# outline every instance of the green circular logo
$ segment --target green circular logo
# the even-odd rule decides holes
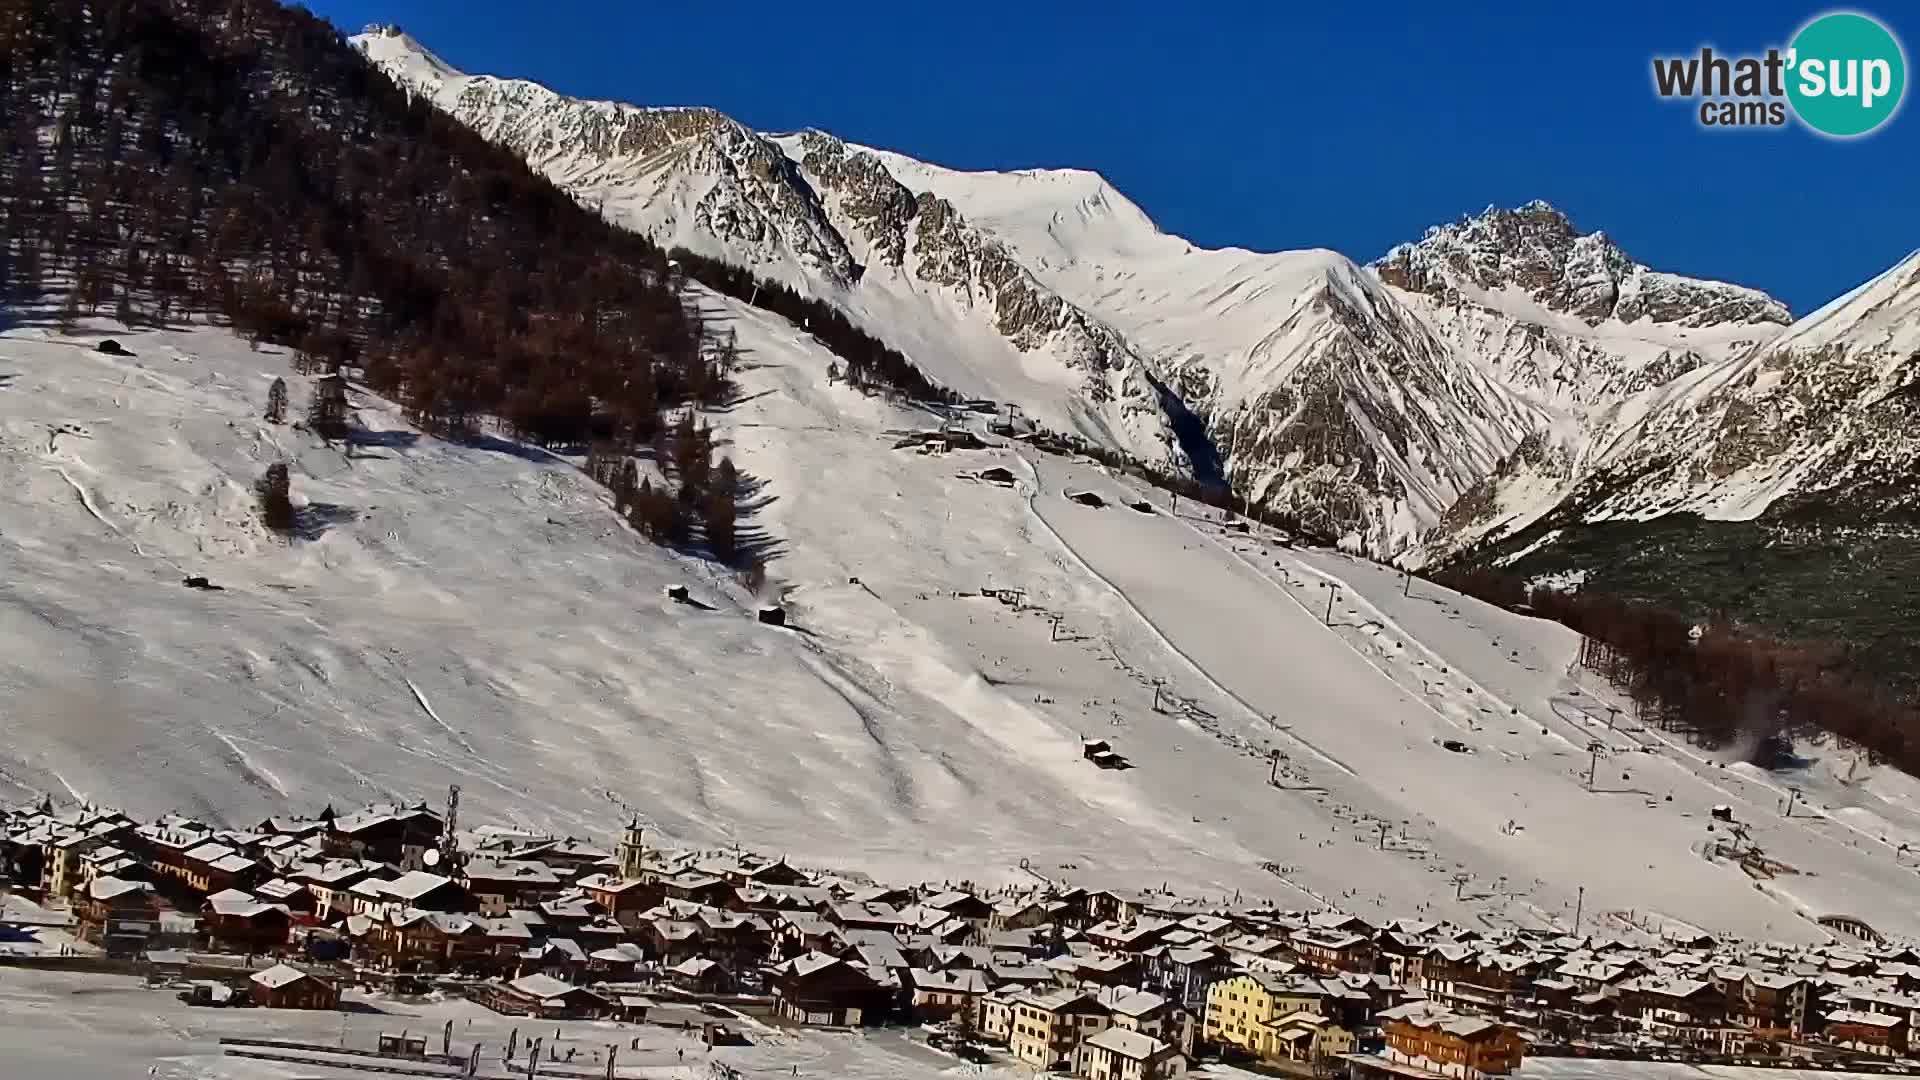
[[[1894,115],[1902,99],[1905,85],[1905,57],[1897,40],[1881,23],[1865,15],[1845,12],[1819,16],[1800,30],[1790,45],[1787,95],[1796,114],[1813,130],[1834,137],[1853,137],[1873,131]]]

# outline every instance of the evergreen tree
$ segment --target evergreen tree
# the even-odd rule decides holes
[[[733,563],[739,554],[736,518],[737,510],[734,498],[716,489],[708,492],[701,501],[702,525],[709,549],[714,557],[724,563]]]
[[[276,377],[270,385],[264,412],[264,420],[274,424],[284,423],[288,406],[288,392],[284,379]]]
[[[348,433],[348,402],[344,379],[338,375],[324,375],[315,381],[307,416],[307,426],[323,439],[330,441],[344,438]]]
[[[255,485],[262,523],[269,529],[285,534],[292,532],[295,522],[295,513],[290,497],[290,481],[288,465],[284,463],[273,463]]]

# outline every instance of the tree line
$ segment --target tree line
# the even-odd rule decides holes
[[[729,391],[724,357],[702,346],[712,337],[670,279],[665,252],[582,207],[516,157],[394,85],[319,17],[267,0],[0,0],[0,295],[64,295],[60,323],[109,312],[130,326],[208,314],[250,338],[296,349],[295,369],[311,376],[357,368],[370,388],[401,403],[413,423],[434,434],[462,439],[490,426],[546,448],[580,451],[593,444],[626,454],[652,445],[667,411],[723,401]],[[343,386],[307,420],[325,438],[347,435]],[[285,386],[266,411],[285,417]]]
[[[735,464],[724,456],[715,461],[711,431],[698,423],[690,408],[672,425],[658,430],[651,446],[652,459],[661,482],[642,474],[634,457],[612,443],[596,443],[588,449],[586,472],[613,493],[615,508],[636,531],[662,546],[687,547],[698,537],[712,557],[720,562],[743,567],[751,578],[765,573],[757,555],[742,543],[737,520],[744,482]]]
[[[856,326],[841,310],[824,300],[803,296],[784,285],[759,276],[746,269],[676,247],[670,254],[687,276],[720,293],[781,316],[805,330],[845,363],[842,377],[850,384],[869,392],[888,389],[916,401],[958,405],[960,396],[929,378],[903,354]]]
[[[1740,747],[1751,762],[1769,768],[1789,763],[1793,740],[1823,733],[1866,753],[1870,760],[1920,776],[1920,711],[1850,666],[1842,647],[1821,643],[1783,642],[1727,619],[1696,620],[1650,603],[1532,586],[1519,577],[1482,569],[1442,571],[1434,581],[1477,599],[1558,621],[1583,635],[1577,662],[1631,697],[1638,721],[1685,736],[1704,748]]]

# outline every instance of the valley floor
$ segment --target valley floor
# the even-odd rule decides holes
[[[754,848],[882,879],[1162,886],[1181,893],[1467,922],[1675,922],[1752,937],[1822,939],[1810,916],[1852,914],[1887,932],[1920,934],[1920,918],[1902,899],[1915,882],[1901,844],[1920,841],[1912,783],[1817,761],[1803,776],[1776,777],[1704,759],[1618,722],[1607,730],[1611,696],[1568,674],[1573,635],[1328,552],[1282,549],[1266,535],[1224,533],[1219,522],[1097,468],[1013,448],[926,455],[893,447],[900,433],[936,427],[940,419],[827,381],[831,357],[804,333],[764,313],[706,294],[708,314],[733,329],[743,352],[738,401],[709,417],[721,449],[755,486],[742,524],[773,554],[776,589],[792,627],[771,628],[752,618],[757,599],[710,563],[643,544],[615,518],[605,496],[567,460],[492,437],[469,446],[417,436],[387,403],[355,394],[360,433],[346,447],[258,418],[268,382],[286,376],[297,407],[307,390],[277,349],[255,351],[209,327],[125,333],[117,326],[67,338],[29,324],[0,333],[0,798],[51,793],[118,804],[144,816],[176,809],[233,823],[377,798],[438,798],[450,781],[480,817],[605,838],[632,811],[673,843]],[[1712,806],[1727,804],[1771,857],[1802,872],[1755,882],[1736,866],[1704,855]],[[250,484],[274,460],[292,462],[301,534],[285,543],[254,523]],[[1133,768],[1106,771],[1082,757],[1081,738],[1106,738]],[[1809,805],[1783,820],[1777,810],[1785,782],[1801,784]],[[109,358],[87,347],[110,331],[135,355]],[[687,583],[700,605],[675,605],[664,588]],[[1018,606],[979,595],[983,588],[1024,590]],[[1095,510],[1064,497],[1088,488],[1110,502]],[[979,481],[978,470],[1002,466],[1014,488]],[[226,587],[222,593],[182,588],[196,574]]]

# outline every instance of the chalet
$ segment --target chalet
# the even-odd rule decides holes
[[[1301,1011],[1286,1014],[1260,1024],[1256,1053],[1263,1061],[1278,1062],[1309,1063],[1321,1061],[1351,1052],[1355,1044],[1355,1033],[1328,1017],[1314,1012]]]
[[[801,913],[784,913],[776,917],[774,931],[776,940],[787,955],[808,952],[833,952],[845,943],[840,928],[821,916]]]
[[[1504,1014],[1512,1004],[1528,997],[1535,979],[1550,970],[1547,958],[1493,951],[1479,952],[1455,959],[1463,946],[1442,946],[1429,951],[1422,964],[1418,986],[1428,997],[1454,1008],[1495,1015]]]
[[[812,912],[820,910],[835,898],[830,890],[814,886],[769,886],[749,885],[736,888],[733,896],[723,906],[732,911],[747,912],[769,915],[785,912]]]
[[[1148,980],[1182,1007],[1197,1012],[1204,1011],[1208,987],[1226,967],[1225,950],[1213,945],[1194,945],[1182,947],[1159,947],[1144,954]]]
[[[1142,918],[1124,923],[1103,922],[1087,929],[1084,937],[1097,948],[1116,953],[1140,953],[1160,942],[1177,924],[1150,918]]]
[[[859,903],[849,901],[830,904],[826,913],[827,918],[834,924],[845,930],[882,930],[890,932],[898,932],[911,928],[911,920],[902,917],[900,911],[881,903]]]
[[[578,942],[568,938],[550,938],[544,941],[537,941],[519,954],[516,969],[519,975],[541,974],[572,982],[583,978],[591,966],[587,952]]]
[[[1798,1038],[1807,1027],[1811,982],[1803,977],[1784,973],[1757,971],[1749,969],[1722,969],[1714,973],[1713,984],[1726,1001],[1726,1019],[1728,1023],[1776,1038]]]
[[[561,839],[549,839],[513,853],[515,858],[525,860],[538,860],[553,869],[557,876],[563,880],[571,880],[613,865],[614,853],[569,837]]]
[[[1194,1037],[1190,1014],[1171,1001],[1157,994],[1128,987],[1109,987],[1096,992],[1096,1000],[1107,1012],[1109,1022],[1112,1026],[1145,1034],[1165,1041],[1186,1052],[1192,1052]]]
[[[1091,1080],[1165,1080],[1186,1075],[1186,1058],[1179,1048],[1150,1036],[1120,1028],[1109,1028],[1085,1040],[1077,1057],[1076,1074]]]
[[[270,953],[278,952],[286,946],[291,925],[291,914],[284,906],[266,902],[246,892],[230,889],[210,895],[200,909],[199,931],[205,947],[215,952]]]
[[[712,959],[694,957],[683,961],[664,970],[663,975],[670,984],[688,992],[706,994],[720,994],[729,992],[733,985],[733,978],[723,965]]]
[[[1387,1061],[1466,1078],[1506,1075],[1516,1070],[1521,1063],[1528,1045],[1516,1030],[1485,1018],[1460,1017],[1419,1002],[1383,1014]]]
[[[1131,986],[1143,981],[1142,957],[1131,954],[1093,952],[1084,955],[1056,958],[1070,963],[1064,968],[1072,984],[1100,987],[1105,986]]]
[[[464,910],[467,905],[467,897],[464,889],[451,878],[416,869],[391,880],[364,878],[347,890],[353,913],[376,916],[407,909],[450,912]]]
[[[558,898],[565,890],[565,884],[549,865],[540,861],[473,858],[461,868],[461,881],[480,914],[491,916],[501,915],[512,909],[530,907]]]
[[[1029,929],[1048,924],[1052,917],[1045,902],[1036,898],[1003,900],[995,905],[989,923],[989,931]]]
[[[331,1010],[339,1008],[339,994],[334,984],[284,963],[251,975],[249,980],[251,996],[255,1005],[266,1008],[316,1010]]]
[[[1591,958],[1567,958],[1552,971],[1553,976],[1570,982],[1582,993],[1608,992],[1632,979],[1651,974],[1653,969],[1638,961],[1616,962]]]
[[[1289,946],[1309,965],[1324,972],[1370,972],[1374,965],[1374,951],[1371,941],[1362,934],[1350,931],[1309,927],[1293,932],[1288,939]]]
[[[1177,923],[1180,929],[1190,931],[1208,943],[1216,945],[1223,945],[1238,933],[1234,920],[1213,914],[1201,913],[1188,916]]]
[[[703,955],[703,926],[697,921],[666,918],[651,918],[644,923],[641,934],[649,949],[662,963],[673,964]]]
[[[836,899],[861,904],[879,903],[896,909],[913,903],[916,895],[914,890],[901,887],[876,884],[841,893],[829,898],[829,902]]]
[[[1230,961],[1241,966],[1256,967],[1268,962],[1283,962],[1289,953],[1286,943],[1273,937],[1261,934],[1243,934],[1230,939],[1225,945]]]
[[[961,1012],[973,1017],[989,989],[987,975],[980,970],[960,968],[941,971],[910,969],[907,980],[911,989],[910,1001],[913,1018],[921,1022],[945,1020]]]
[[[995,911],[991,905],[970,893],[958,891],[945,891],[920,901],[920,907],[944,913],[947,917],[967,922],[977,930],[985,931]]]
[[[1822,1030],[1822,1038],[1833,1045],[1867,1055],[1882,1057],[1906,1057],[1909,1046],[1910,1029],[1908,1016],[1876,1011],[1843,1009],[1829,1012]]]
[[[797,1024],[837,1026],[856,1026],[877,1021],[886,1004],[886,992],[864,971],[842,960],[819,953],[809,953],[785,962],[772,969],[768,981],[774,997],[776,1015]]]
[[[1631,1021],[1648,1034],[1678,1042],[1698,1041],[1722,1023],[1727,1011],[1724,995],[1708,982],[1677,977],[1645,976],[1620,984],[1618,1012],[1622,1019]]]
[[[618,994],[614,1000],[614,1019],[627,1023],[645,1023],[648,1014],[655,1006],[654,1000],[643,995],[629,994]]]
[[[138,953],[153,934],[159,911],[158,900],[147,883],[102,876],[94,880],[74,905],[75,933],[80,940],[101,946],[110,955],[133,955]]]
[[[621,1007],[597,992],[542,974],[532,974],[506,982],[489,983],[469,993],[473,1000],[502,1015],[529,1016],[545,1019],[596,1019],[614,1014]]]
[[[630,942],[622,942],[593,950],[588,953],[585,974],[589,982],[624,982],[632,980],[646,960],[645,951],[639,946]]]
[[[656,906],[665,898],[665,889],[658,884],[601,873],[595,873],[578,879],[576,884],[592,902],[623,926],[633,930],[640,924],[639,915]]]
[[[1008,1047],[1017,1062],[1037,1071],[1048,1071],[1073,1065],[1080,1060],[1080,1047],[1084,1039],[1110,1026],[1110,1015],[1092,993],[1082,990],[1062,989],[1046,995],[1018,995],[1012,1001]]]
[[[321,818],[305,818],[290,816],[277,816],[264,819],[254,826],[254,832],[266,836],[284,836],[297,839],[320,835],[326,827],[326,820]]]
[[[128,879],[139,879],[144,877],[147,871],[140,861],[125,850],[112,844],[103,844],[84,854],[80,858],[78,889],[83,889],[96,878],[106,876]]]
[[[721,878],[693,871],[683,871],[659,878],[660,884],[667,898],[707,906],[721,906],[733,895],[734,887]]]
[[[301,916],[314,914],[317,902],[316,897],[305,885],[283,878],[274,878],[256,887],[253,891],[261,900],[284,907],[297,919]]]
[[[313,913],[324,923],[338,917],[354,913],[350,893],[353,886],[381,870],[381,864],[358,860],[328,860],[302,864],[289,868],[285,875],[287,879],[305,887],[314,898]]]
[[[897,979],[918,965],[932,970],[947,970],[946,966],[938,963],[938,949],[920,949],[921,958],[918,964],[908,954],[901,939],[884,931],[848,931],[844,933],[845,949],[832,950],[843,958],[856,960],[877,980],[891,975]]]
[[[378,805],[335,818],[328,823],[322,837],[326,852],[331,856],[372,859],[407,870],[424,869],[424,853],[437,847],[443,830],[443,823],[439,815],[421,802],[411,805]]]
[[[244,887],[265,879],[268,875],[262,865],[218,839],[203,825],[183,819],[164,819],[161,823],[140,828],[137,834],[149,868],[157,885],[163,889],[200,898],[232,888]]]

